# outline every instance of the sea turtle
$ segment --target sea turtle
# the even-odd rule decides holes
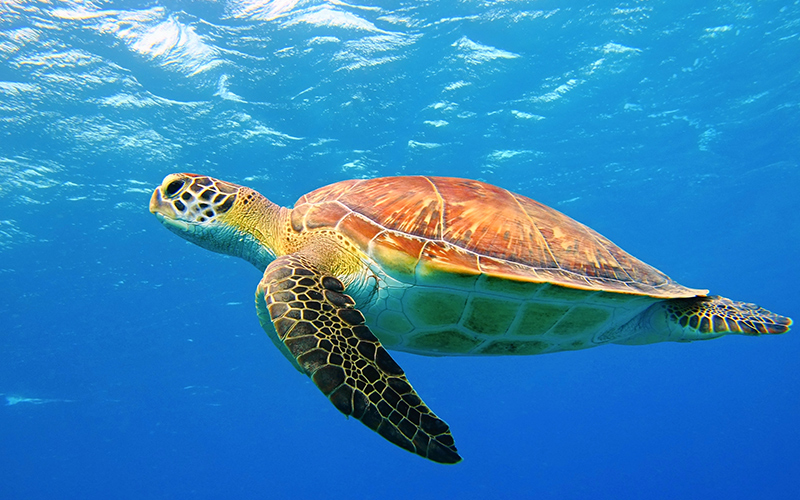
[[[200,175],[180,173],[168,175],[151,195],[150,210],[170,230],[206,249],[244,258],[265,273],[256,290],[257,317],[270,338],[299,371],[306,374],[342,413],[353,416],[394,444],[439,463],[460,462],[449,427],[423,403],[385,347],[425,355],[522,355],[581,349],[610,343],[631,345],[716,338],[728,333],[755,335],[788,332],[791,320],[751,304],[738,302],[679,285],[658,270],[629,255],[596,232],[558,212],[521,195],[475,180],[424,176],[392,177],[338,182],[302,196],[292,209],[278,206],[250,188]]]

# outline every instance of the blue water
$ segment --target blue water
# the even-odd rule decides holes
[[[451,425],[463,463],[453,466],[436,465],[389,444],[354,420],[348,421],[276,350],[258,325],[252,298],[261,274],[246,262],[206,252],[165,231],[146,208],[150,192],[168,172],[201,172],[253,187],[286,206],[311,189],[346,178],[404,174],[452,175],[483,180],[535,198],[592,227],[679,282],[800,318],[800,3],[772,1],[640,2],[472,1],[385,1],[359,4],[334,1],[14,2],[0,5],[0,498],[648,498],[800,499],[800,334],[753,338],[733,336],[705,343],[608,346],[577,352],[514,358],[434,358],[394,354],[425,401]]]

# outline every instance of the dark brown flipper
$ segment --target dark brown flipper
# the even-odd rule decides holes
[[[309,260],[300,255],[294,254],[278,258],[269,265],[257,290],[257,303],[265,305],[278,336],[303,370],[342,413],[353,416],[394,444],[436,462],[455,463],[460,461],[449,427],[428,408],[410,385],[403,372],[366,325],[362,313],[355,308],[353,299],[344,293],[343,284],[337,278],[321,275]],[[259,310],[263,328],[270,329],[268,316]]]

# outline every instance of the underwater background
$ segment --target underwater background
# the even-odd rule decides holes
[[[763,337],[730,336],[707,343],[616,346],[530,357],[429,357],[392,353],[425,401],[450,425],[464,461],[451,467],[435,464],[393,446],[354,419],[347,420],[276,350],[258,324],[252,300],[261,273],[244,261],[207,252],[167,232],[148,211],[149,195],[167,173],[192,171],[251,186],[283,206],[321,185],[356,177],[422,174],[475,178],[524,194],[583,222],[682,284],[762,306],[800,319],[800,1],[686,1],[572,2],[547,0],[373,1],[21,1],[0,2],[0,498],[6,498],[631,498],[800,498],[800,334]]]

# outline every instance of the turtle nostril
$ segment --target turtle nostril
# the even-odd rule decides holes
[[[184,185],[186,181],[180,180],[175,180],[170,183],[165,189],[165,193],[168,197],[172,197],[176,195]]]

